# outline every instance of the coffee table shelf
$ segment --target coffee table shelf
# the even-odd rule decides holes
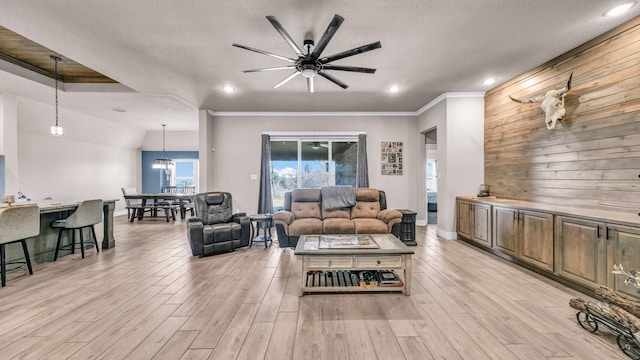
[[[321,244],[326,245],[326,238],[320,241],[321,235],[303,235],[298,242],[295,253],[299,261],[299,297],[305,293],[326,292],[402,292],[406,295],[410,295],[411,271],[411,256],[414,252],[392,234],[359,235],[324,235],[328,237],[338,237],[359,236],[370,237],[379,247],[375,248],[322,248]],[[393,270],[399,270],[403,284],[399,286],[384,286],[362,287],[357,281],[353,281],[351,274],[364,270]],[[309,274],[316,275],[322,274],[321,281],[308,283]],[[333,280],[329,285],[328,280]],[[336,277],[338,282],[336,287]]]

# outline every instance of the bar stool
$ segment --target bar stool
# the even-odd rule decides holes
[[[71,230],[72,240],[70,245],[72,253],[75,253],[75,230],[78,230],[80,235],[80,248],[83,259],[85,256],[85,243],[82,229],[87,228],[91,228],[91,232],[93,237],[93,243],[99,253],[99,249],[95,232],[94,225],[100,223],[102,219],[103,202],[100,198],[96,200],[88,200],[82,201],[73,213],[65,219],[56,220],[51,223],[52,228],[59,228],[59,233],[54,258],[56,262],[61,245],[62,235],[64,231]]]
[[[12,206],[0,209],[0,243],[1,283],[3,288],[6,284],[6,265],[11,264],[26,264],[30,275],[33,274],[30,257],[26,243],[26,238],[38,236],[40,232],[40,211],[38,205],[35,204],[31,205],[24,205]],[[5,250],[5,246],[19,241],[22,245],[25,261],[13,261],[7,264]]]

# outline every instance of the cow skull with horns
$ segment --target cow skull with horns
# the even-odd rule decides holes
[[[548,129],[554,129],[558,120],[559,121],[566,115],[566,110],[564,106],[564,98],[566,94],[571,88],[571,84],[573,72],[572,72],[566,85],[566,86],[558,90],[550,90],[546,92],[544,96],[541,96],[524,100],[516,99],[510,96],[508,97],[512,100],[519,103],[541,103],[541,108],[545,114],[545,122]]]

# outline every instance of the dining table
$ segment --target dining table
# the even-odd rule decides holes
[[[129,200],[142,200],[142,207],[153,205],[148,203],[150,199],[155,202],[162,201],[172,201],[177,202],[179,206],[181,219],[185,219],[186,215],[185,205],[190,202],[194,202],[195,194],[186,194],[164,193],[143,193],[137,194],[124,195],[124,199]],[[141,220],[144,218],[144,211],[140,211],[138,214],[138,219]]]

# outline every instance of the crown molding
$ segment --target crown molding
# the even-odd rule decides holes
[[[415,113],[416,116],[421,114],[439,103],[444,100],[451,98],[473,98],[484,97],[485,92],[448,92],[442,94],[419,109]]]
[[[442,94],[416,111],[400,112],[247,112],[219,111],[207,110],[210,116],[220,116],[267,117],[272,116],[283,117],[304,116],[329,117],[338,116],[342,117],[353,116],[385,116],[392,117],[413,116],[417,116],[444,100],[448,98],[473,98],[484,97],[485,92],[448,92]]]
[[[392,117],[399,116],[416,116],[415,112],[245,112],[223,111],[218,111],[208,110],[208,113],[213,116],[258,116],[262,117],[269,116],[285,117],[288,116],[292,117],[295,116],[309,116],[321,117],[344,116],[388,116]]]

